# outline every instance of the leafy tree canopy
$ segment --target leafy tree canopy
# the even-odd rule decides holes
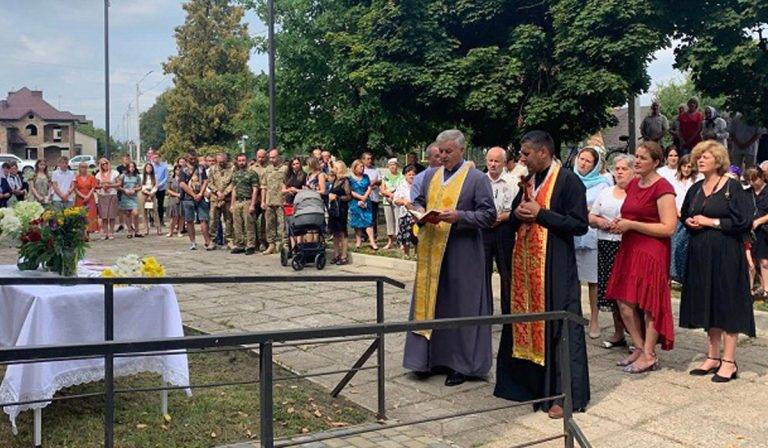
[[[244,11],[241,7],[232,5],[229,0],[191,0],[183,5],[187,15],[184,24],[176,28],[178,55],[170,57],[164,65],[165,73],[174,75],[174,87],[166,95],[168,113],[164,125],[166,136],[163,152],[169,160],[191,148],[200,148],[205,145],[231,146],[239,136],[234,135],[232,122],[250,97],[249,87],[252,75],[247,65],[250,53],[251,44],[246,25],[242,23]]]
[[[671,120],[678,115],[678,107],[682,104],[687,104],[688,100],[692,98],[698,99],[701,107],[708,106],[712,106],[719,110],[723,110],[725,103],[725,97],[710,98],[697,89],[690,77],[686,76],[682,81],[672,81],[665,83],[660,83],[655,86],[654,100],[660,103],[661,113]]]
[[[723,97],[725,109],[734,112],[742,112],[747,121],[761,125],[768,125],[768,36],[768,3],[764,0],[670,0],[668,6],[686,12],[675,17],[674,36],[682,42],[676,50],[676,67],[690,71],[694,84],[709,97]]]
[[[650,83],[645,69],[653,52],[667,42],[658,26],[660,11],[642,0],[403,0],[288,0],[276,2],[279,30],[277,37],[278,122],[281,144],[309,147],[318,144],[348,155],[368,148],[381,155],[405,150],[430,142],[441,128],[457,127],[465,131],[475,145],[505,144],[517,138],[525,129],[542,128],[551,131],[558,141],[577,140],[612,123],[611,107],[626,104],[626,98],[647,89]],[[264,0],[243,1],[265,17]]]
[[[143,148],[147,149],[151,147],[161,151],[165,142],[166,136],[165,131],[163,126],[168,114],[168,109],[166,97],[167,91],[156,98],[155,103],[146,111],[140,115],[140,129]]]

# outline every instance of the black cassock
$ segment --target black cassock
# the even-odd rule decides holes
[[[581,291],[578,275],[573,238],[586,233],[588,229],[588,212],[586,204],[586,191],[582,182],[569,170],[562,167],[556,179],[549,210],[542,209],[537,218],[537,223],[548,229],[545,280],[546,311],[569,311],[581,317]],[[515,401],[526,401],[561,394],[559,356],[562,322],[546,322],[545,367],[532,362],[512,357],[512,331],[509,325],[504,326],[499,347],[497,365],[497,383],[494,392],[495,396]],[[570,367],[572,380],[573,408],[579,410],[586,407],[590,399],[590,392],[586,344],[584,327],[574,323],[569,324]],[[544,180],[546,172],[536,174],[536,187]],[[548,410],[553,403],[547,402],[533,407]],[[522,191],[513,202],[513,211],[521,201]],[[520,226],[512,214],[512,218],[515,230]]]

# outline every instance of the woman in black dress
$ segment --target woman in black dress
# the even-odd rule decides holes
[[[332,183],[329,191],[328,222],[328,230],[333,236],[334,256],[330,263],[334,264],[343,265],[348,263],[348,208],[349,202],[352,198],[350,184],[347,175],[347,165],[342,161],[338,160],[333,164]]]
[[[707,358],[698,368],[691,371],[691,375],[700,376],[714,373],[712,382],[727,382],[738,377],[738,367],[734,357],[739,333],[754,337],[755,331],[753,307],[748,276],[748,265],[743,244],[751,228],[754,211],[754,202],[738,181],[725,176],[729,162],[727,150],[717,142],[709,140],[697,144],[692,153],[692,157],[705,179],[693,185],[687,194],[681,212],[681,218],[690,234],[686,273],[683,284],[680,312],[680,326],[684,328],[704,328],[708,335]],[[722,340],[723,354],[719,355]]]
[[[757,290],[756,294],[765,298],[768,294],[768,188],[766,188],[766,177],[762,170],[755,168],[751,168],[746,172],[745,177],[750,184],[756,206],[755,217],[752,228],[753,228],[755,239],[752,246],[752,254],[754,259],[758,265],[758,275],[761,287]]]

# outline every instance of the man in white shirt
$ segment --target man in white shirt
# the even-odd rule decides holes
[[[372,191],[369,197],[372,203],[372,210],[374,238],[378,239],[378,226],[379,204],[381,200],[379,189],[382,182],[382,178],[378,168],[373,164],[373,153],[365,151],[362,155],[361,159],[364,165],[364,172],[369,178]]]
[[[483,234],[486,266],[486,273],[492,297],[493,295],[491,279],[494,259],[500,276],[500,298],[502,313],[506,314],[510,313],[511,293],[511,261],[515,238],[515,232],[510,222],[511,208],[519,187],[511,181],[510,177],[503,172],[506,166],[506,151],[500,147],[492,147],[486,154],[487,175],[490,180],[493,192],[493,198],[497,213],[497,219],[491,228],[483,230]],[[491,312],[493,312],[493,304],[491,304]]]
[[[52,198],[52,205],[55,210],[62,210],[73,206],[75,197],[74,191],[75,189],[75,173],[69,169],[69,158],[63,155],[59,160],[57,169],[53,171],[51,176]]]

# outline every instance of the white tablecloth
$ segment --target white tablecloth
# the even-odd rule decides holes
[[[104,341],[104,301],[103,286],[95,285],[71,286],[20,286],[0,286],[0,347],[12,347],[97,342]],[[171,285],[159,285],[146,290],[135,287],[122,287],[114,289],[114,340],[135,340],[183,336],[181,316],[174,290]],[[79,384],[104,380],[104,363],[103,358],[10,365],[0,386],[0,403],[22,401],[51,399],[58,390]],[[164,382],[178,386],[189,385],[187,354],[120,358],[114,358],[115,377],[145,372],[154,372],[162,375]],[[15,430],[15,419],[21,411],[46,407],[50,401],[25,405],[4,407]],[[52,274],[37,272],[19,272],[15,266],[0,265],[0,277],[39,276]]]

